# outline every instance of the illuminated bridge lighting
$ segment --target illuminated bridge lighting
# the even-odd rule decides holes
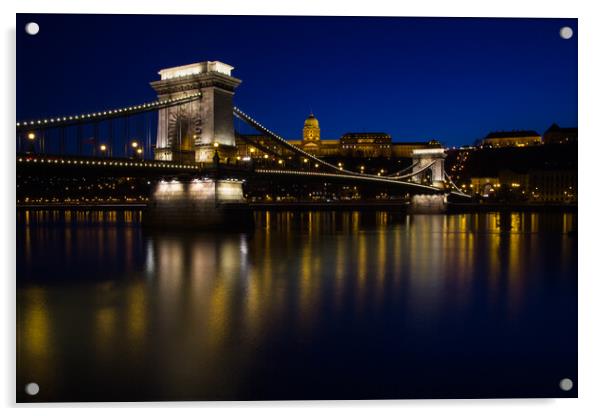
[[[342,178],[353,180],[371,181],[381,183],[386,183],[390,184],[408,186],[420,188],[432,192],[441,192],[441,189],[431,186],[419,184],[413,182],[388,179],[384,177],[380,177],[373,175],[366,175],[362,176],[356,175],[351,175],[335,173],[313,172],[288,170],[270,169],[255,169],[256,173],[272,175],[284,175],[307,176],[312,176],[341,179]]]
[[[308,172],[304,171],[294,171],[255,169],[259,173],[264,173],[294,175],[319,176],[327,177],[369,180],[380,183],[399,184],[421,188],[431,191],[441,192],[440,188],[415,183],[410,181],[404,181],[404,179],[408,179],[419,174],[433,166],[437,162],[433,162],[417,171],[402,175],[398,174],[394,176],[383,177],[380,173],[376,175],[346,170],[342,166],[336,166],[324,161],[297,147],[289,143],[287,140],[268,129],[238,108],[234,106],[233,111],[235,116],[248,123],[253,127],[268,135],[286,147],[293,150],[295,153],[303,155],[304,159],[315,161],[315,167],[324,166],[329,168],[337,173]],[[458,190],[457,192],[463,196],[467,196]],[[278,164],[282,164],[280,160]]]
[[[113,160],[105,161],[85,159],[71,159],[63,157],[51,158],[52,157],[38,159],[37,157],[20,157],[16,159],[18,163],[27,163],[31,162],[38,163],[51,163],[56,164],[61,163],[85,165],[101,165],[117,166],[134,167],[157,168],[167,168],[187,170],[195,170],[199,168],[195,165],[185,164],[177,164],[162,162],[136,162]]]
[[[59,117],[21,122],[16,122],[16,128],[20,129],[28,126],[37,125],[43,128],[49,128],[61,125],[70,121],[75,121],[84,120],[85,122],[98,121],[118,113],[121,116],[134,114],[158,109],[170,106],[174,106],[192,101],[201,97],[201,92],[177,99],[161,100],[123,108],[115,109],[99,112]]]

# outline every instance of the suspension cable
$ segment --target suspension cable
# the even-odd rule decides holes
[[[451,184],[454,189],[462,196],[464,196],[470,198],[470,195],[467,194],[463,191],[458,188],[451,178],[447,173],[448,172],[444,172],[445,177]]]
[[[384,175],[387,177],[395,177],[403,173],[412,169],[417,166],[420,162],[416,162],[411,165],[396,172],[388,175]]]
[[[397,176],[391,176],[387,178],[394,179],[402,179],[412,177],[417,175],[428,169],[433,166],[436,162],[437,161],[434,161],[415,172],[412,172],[408,174]]]
[[[382,176],[362,173],[352,171],[336,166],[316,157],[311,154],[288,142],[287,140],[273,132],[251,117],[238,108],[233,106],[233,112],[235,116],[259,131],[274,139],[284,146],[296,153],[298,153],[320,165],[325,166],[338,172],[342,172],[346,174],[364,177],[384,178]]]
[[[177,99],[168,99],[155,101],[127,107],[98,112],[76,115],[57,117],[28,121],[17,122],[16,127],[17,131],[31,130],[52,128],[62,126],[76,125],[122,117],[156,110],[179,105],[193,101],[201,97],[201,93],[199,92]]]

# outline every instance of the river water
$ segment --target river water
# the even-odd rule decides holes
[[[105,211],[18,210],[17,215],[17,401],[194,400],[533,397],[576,397],[577,377],[577,214],[516,212],[445,215],[409,215],[380,212],[255,212],[255,230],[242,233],[151,233],[141,227],[141,210]],[[38,396],[26,396],[23,386],[31,381],[40,384]],[[572,390],[564,393],[557,383],[568,376],[576,383]]]

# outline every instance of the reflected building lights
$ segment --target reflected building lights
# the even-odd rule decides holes
[[[128,329],[127,332],[128,343],[130,346],[129,352],[132,358],[141,359],[144,355],[144,349],[150,340],[146,337],[147,317],[147,295],[145,285],[141,282],[137,282],[128,288],[127,297],[127,316],[125,320]]]
[[[558,276],[570,275],[576,262],[575,241],[576,214],[549,215],[538,213],[479,214],[395,216],[391,214],[358,212],[330,213],[267,212],[257,213],[254,233],[227,234],[203,233],[180,235],[141,232],[139,210],[128,216],[108,210],[103,216],[66,211],[57,217],[64,220],[60,233],[48,227],[27,237],[30,223],[40,221],[56,222],[55,213],[22,215],[21,245],[37,259],[47,254],[40,247],[51,247],[49,242],[61,236],[60,252],[73,247],[68,259],[55,273],[63,273],[85,258],[106,272],[100,289],[66,296],[50,287],[26,287],[19,302],[18,328],[20,353],[38,365],[40,374],[62,364],[53,354],[70,327],[61,328],[65,302],[72,301],[82,312],[69,323],[90,337],[72,342],[95,363],[92,368],[118,362],[127,370],[135,371],[152,358],[153,374],[160,374],[166,390],[177,392],[174,381],[185,379],[198,386],[219,389],[225,377],[252,376],[257,363],[284,333],[309,343],[329,323],[344,326],[351,320],[358,328],[384,312],[402,335],[409,334],[416,338],[430,336],[443,321],[460,326],[467,313],[485,304],[499,316],[501,326],[524,314],[535,275],[543,280],[545,264],[558,266]],[[555,257],[538,245],[547,244],[545,233],[530,235],[534,228],[562,232],[562,248]],[[75,228],[73,224],[87,224],[92,226]],[[112,269],[117,262],[123,270]]]
[[[98,308],[95,315],[95,347],[97,350],[97,357],[109,366],[112,360],[111,361],[112,352],[117,349],[116,340],[117,313],[115,308],[108,306]]]

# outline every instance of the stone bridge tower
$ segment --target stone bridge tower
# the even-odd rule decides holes
[[[438,148],[434,148],[430,149],[415,149],[412,153],[414,167],[413,169],[413,173],[418,172],[415,176],[412,176],[412,181],[418,183],[422,184],[426,182],[435,187],[443,188],[445,181],[444,161],[446,156],[444,149]]]
[[[162,69],[159,73],[161,79],[150,84],[157,93],[159,100],[183,98],[192,94],[201,93],[200,99],[159,110],[157,137],[155,152],[155,160],[171,160],[185,163],[194,162],[211,162],[217,149],[221,160],[233,157],[235,153],[235,137],[233,119],[233,100],[234,90],[242,81],[231,76],[232,66],[218,61],[208,61],[188,65]]]

